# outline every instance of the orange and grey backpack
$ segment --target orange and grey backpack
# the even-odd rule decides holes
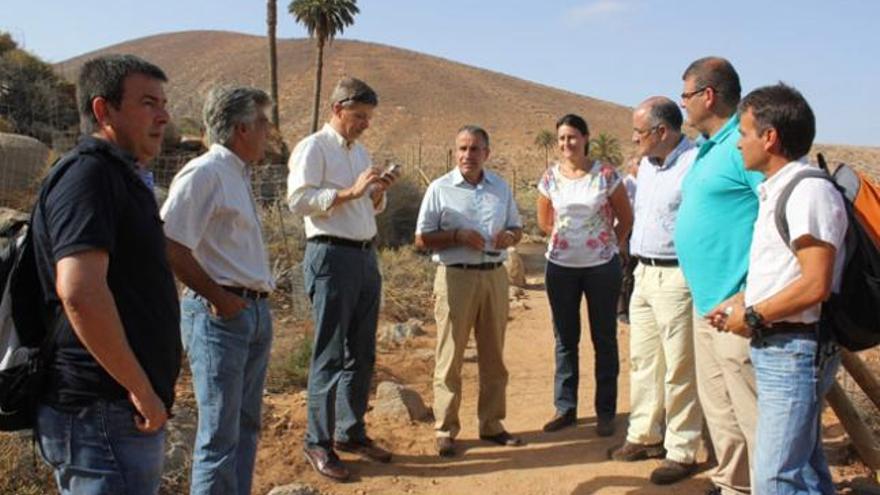
[[[831,295],[822,307],[822,318],[831,332],[831,337],[848,350],[859,351],[880,344],[880,187],[850,166],[841,163],[831,170],[822,154],[817,154],[819,168],[799,172],[782,191],[775,212],[775,224],[786,245],[790,245],[789,227],[785,215],[786,202],[800,180],[810,177],[829,180],[843,196],[849,224],[845,239],[845,260],[840,289]]]

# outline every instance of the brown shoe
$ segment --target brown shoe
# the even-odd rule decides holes
[[[454,441],[451,437],[437,437],[435,443],[438,454],[442,457],[451,457],[455,456],[456,452],[455,448]]]
[[[655,484],[660,485],[665,485],[677,482],[693,474],[696,468],[696,463],[681,463],[666,459],[650,474],[650,481]]]
[[[478,437],[482,440],[491,442],[503,446],[508,446],[515,447],[520,446],[524,444],[521,439],[512,435],[508,431],[503,431],[496,435],[486,436],[488,435],[481,435]]]
[[[557,414],[548,422],[543,427],[543,432],[552,432],[560,430],[567,427],[574,426],[576,423],[576,414],[573,412],[569,412],[564,414]]]
[[[363,458],[369,460],[382,463],[389,463],[392,458],[392,453],[378,446],[370,438],[366,438],[360,441],[342,442],[334,442],[334,448],[340,451],[357,454]]]
[[[661,458],[665,457],[666,451],[661,443],[651,444],[643,444],[631,443],[627,441],[622,445],[610,453],[610,458],[616,461],[629,462],[644,460],[652,458]]]
[[[303,451],[305,457],[316,471],[320,474],[336,481],[345,481],[349,478],[350,474],[348,470],[333,451],[319,447],[312,447],[304,446]]]

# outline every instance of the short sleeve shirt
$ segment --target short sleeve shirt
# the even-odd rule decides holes
[[[823,179],[811,178],[804,179],[795,186],[786,204],[785,216],[789,226],[790,244],[785,244],[775,222],[778,199],[782,191],[798,172],[811,168],[808,164],[793,161],[781,169],[758,188],[760,203],[750,254],[750,262],[745,294],[745,305],[754,305],[771,297],[785,288],[801,276],[800,265],[793,250],[796,240],[806,235],[836,247],[832,286],[835,290],[839,287],[845,255],[843,247],[848,221],[842,196],[829,181]],[[817,304],[797,314],[785,316],[782,320],[787,322],[810,323],[818,321],[821,313],[821,304]]]
[[[757,186],[763,179],[763,174],[745,170],[741,153],[737,148],[739,118],[734,116],[712,136],[700,143],[696,158],[682,183],[682,201],[678,211],[674,236],[674,241],[680,264],[693,296],[695,306],[699,314],[704,315],[726,299],[744,288],[753,228],[758,209]]]
[[[546,254],[546,258],[555,264],[568,267],[587,267],[600,265],[608,262],[618,253],[618,243],[613,227],[613,212],[610,201],[610,197],[622,181],[619,175],[614,169],[605,167],[597,160],[586,175],[577,179],[570,179],[563,176],[557,164],[547,169],[538,184],[538,192],[550,200],[554,209],[554,225]]]
[[[172,273],[166,257],[165,240],[154,195],[136,173],[134,159],[108,142],[87,136],[49,175],[44,183],[34,212],[33,239],[38,273],[47,305],[56,317],[58,327],[44,401],[64,410],[76,410],[100,399],[126,399],[127,391],[107,373],[77,338],[63,310],[55,289],[57,261],[88,250],[101,250],[109,254],[107,283],[112,294],[129,344],[160,399],[170,408],[174,399],[174,387],[180,368],[181,350],[178,297]]]

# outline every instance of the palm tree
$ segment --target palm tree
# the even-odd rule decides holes
[[[536,136],[534,143],[536,147],[544,150],[545,154],[545,169],[549,164],[549,153],[556,143],[556,137],[554,133],[546,129],[542,129]]]
[[[591,140],[590,145],[590,156],[595,160],[610,163],[616,166],[621,164],[623,160],[623,156],[619,142],[617,138],[601,132],[597,137]]]
[[[320,104],[320,99],[323,65],[323,52],[325,43],[334,39],[337,34],[342,34],[345,27],[354,23],[354,17],[359,11],[355,0],[291,0],[287,10],[294,16],[296,21],[306,28],[310,37],[315,38],[317,43],[316,64],[316,73],[311,132],[313,133],[317,130]]]
[[[278,88],[277,61],[276,29],[277,23],[277,0],[267,0],[267,23],[269,50],[270,84],[271,97],[273,102],[272,111],[272,123],[277,131],[279,127],[279,111]]]

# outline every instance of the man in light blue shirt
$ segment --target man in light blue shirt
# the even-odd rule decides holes
[[[633,461],[665,456],[663,463],[651,473],[651,481],[657,484],[673,483],[693,474],[701,434],[702,416],[697,399],[693,344],[693,310],[691,295],[679,266],[673,235],[678,209],[681,202],[681,182],[692,165],[697,149],[681,132],[682,113],[673,101],[664,97],[653,97],[640,104],[633,113],[633,142],[643,157],[639,169],[635,208],[635,221],[630,244],[630,254],[639,261],[634,273],[635,284],[630,306],[631,414],[625,443],[611,454],[616,461]]]
[[[682,185],[682,199],[675,230],[675,244],[681,266],[693,296],[694,306],[695,361],[699,396],[718,462],[712,477],[718,493],[750,494],[750,460],[752,456],[757,413],[755,378],[747,340],[715,331],[703,317],[718,304],[742,289],[746,278],[753,225],[758,212],[757,185],[764,179],[761,174],[745,170],[741,154],[737,148],[739,118],[735,114],[741,91],[739,77],[729,61],[714,56],[694,61],[683,74],[684,88],[680,103],[688,115],[688,120],[706,139],[700,144],[696,159]]]
[[[464,351],[473,327],[477,346],[480,396],[478,405],[479,435],[481,439],[505,446],[521,446],[521,440],[506,431],[501,422],[506,414],[506,387],[508,374],[503,362],[503,347],[508,311],[508,278],[502,265],[508,247],[515,245],[522,238],[521,222],[511,190],[500,176],[482,167],[489,155],[489,136],[481,127],[464,126],[456,137],[457,168],[431,183],[422,201],[416,228],[416,247],[434,251],[433,260],[439,264],[434,285],[437,335],[434,381],[434,410],[437,453],[445,457],[455,455],[454,439],[460,430],[458,411],[461,399],[461,369]]]

